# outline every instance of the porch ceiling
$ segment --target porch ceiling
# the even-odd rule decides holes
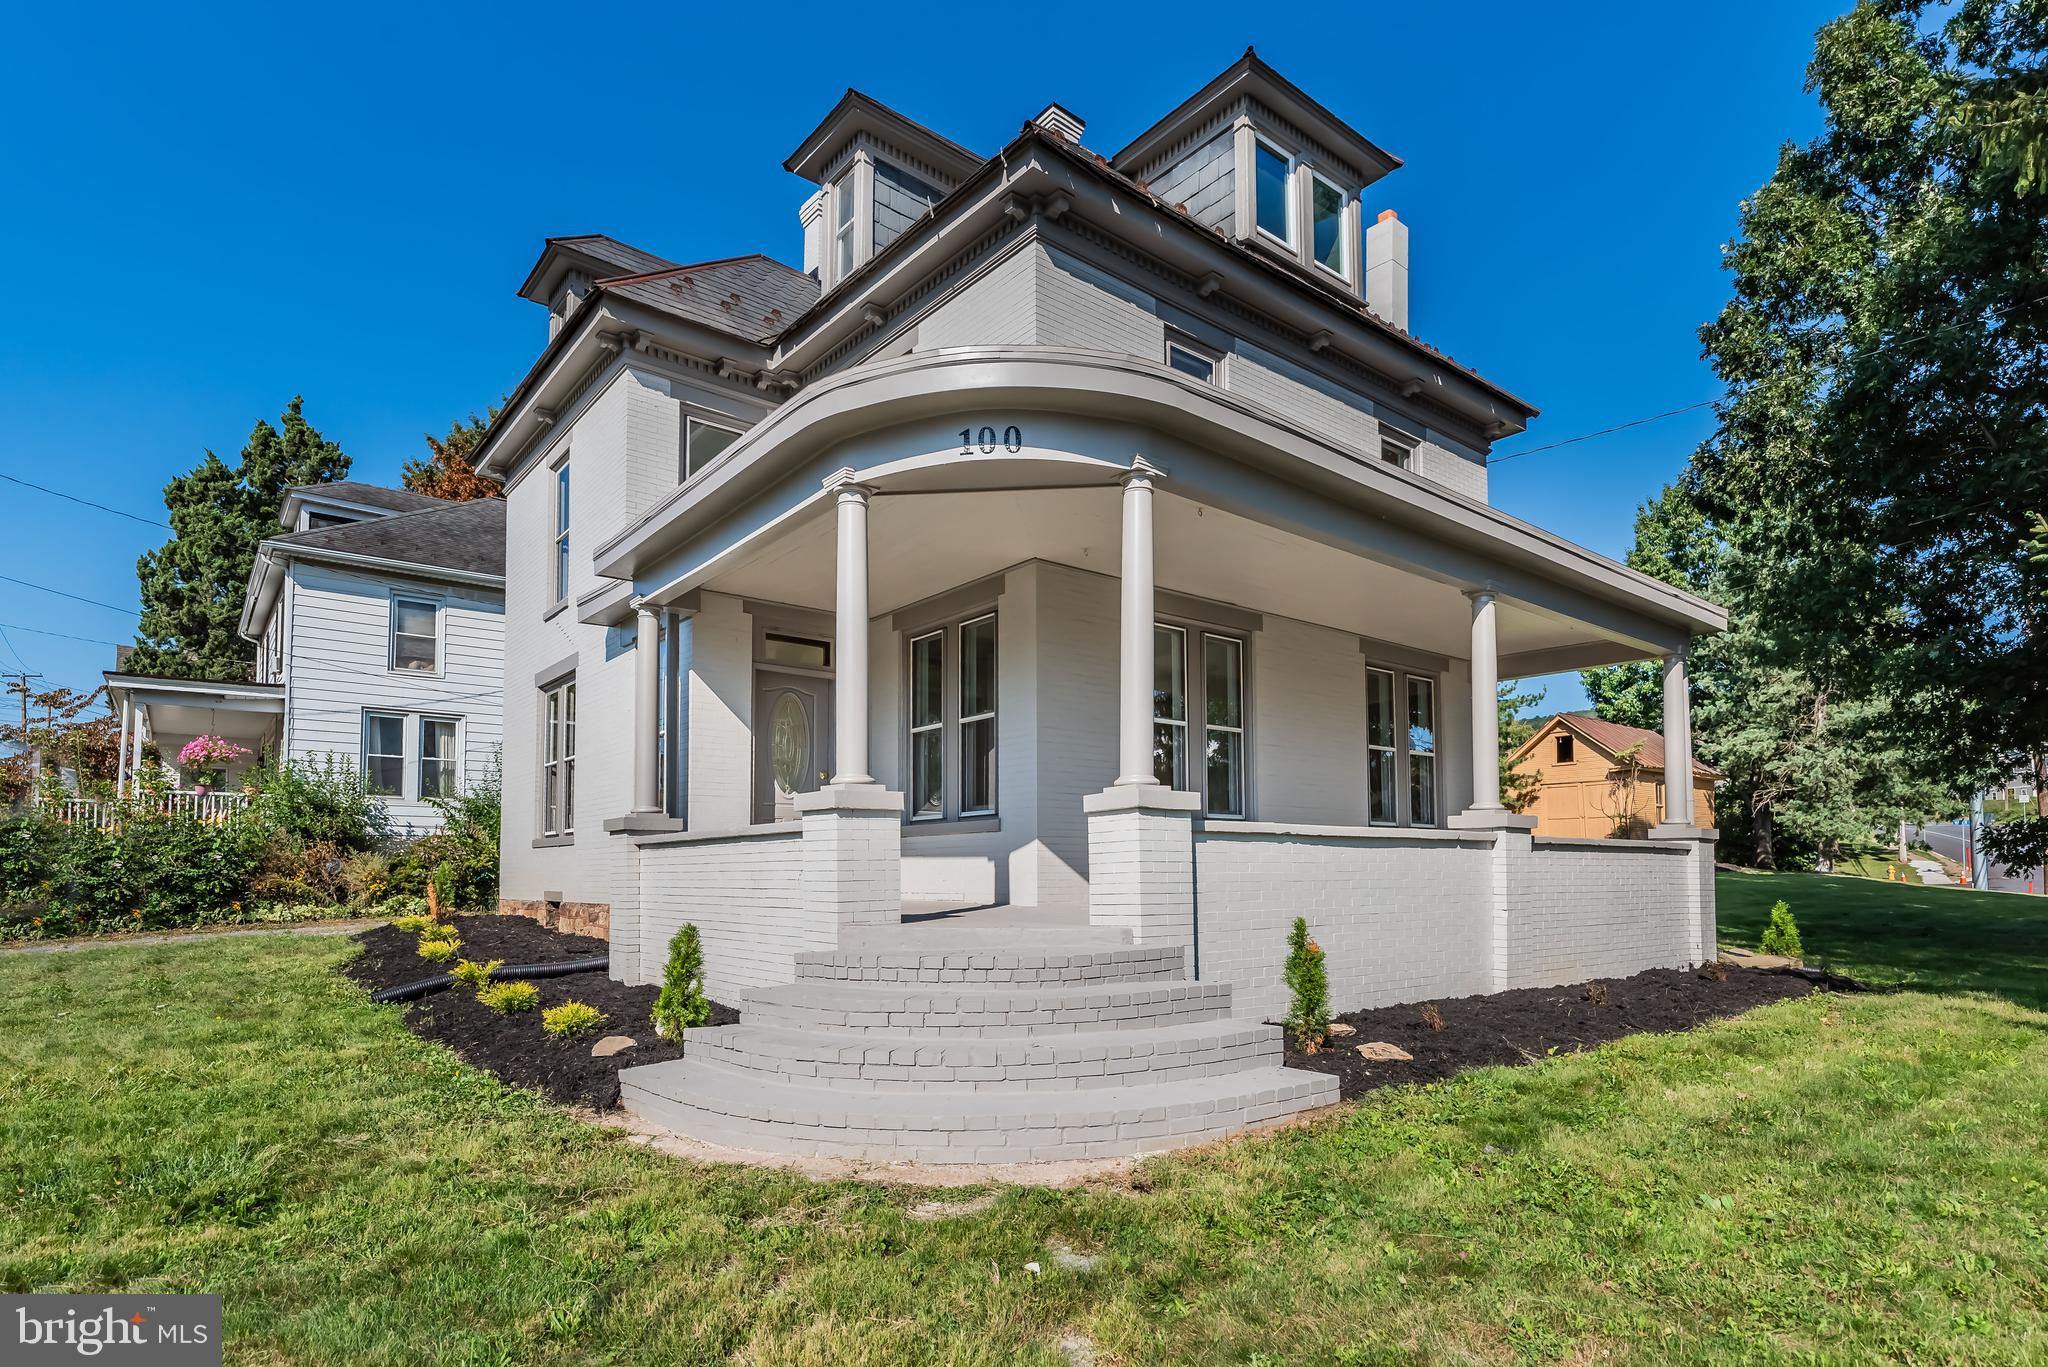
[[[1460,586],[1372,559],[1161,490],[1155,505],[1155,552],[1158,587],[1270,615],[1289,617],[1453,658],[1469,656],[1470,611]],[[1115,577],[1120,562],[1120,491],[1114,487],[879,494],[870,509],[870,609],[878,616],[1034,558]],[[706,588],[830,612],[834,603],[834,520],[825,507],[725,568]],[[1642,656],[1642,650],[1616,642],[1593,627],[1503,599],[1497,620],[1504,675],[1518,656],[1545,665],[1539,672]]]

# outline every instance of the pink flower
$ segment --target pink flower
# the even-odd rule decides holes
[[[224,765],[247,757],[252,751],[223,737],[208,735],[201,735],[188,742],[180,751],[178,756],[180,764],[188,766],[211,765]]]

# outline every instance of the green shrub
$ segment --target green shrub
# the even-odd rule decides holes
[[[433,940],[422,938],[417,947],[417,956],[434,963],[447,963],[455,959],[460,945],[460,940]]]
[[[249,781],[257,790],[248,810],[263,825],[305,844],[329,842],[343,851],[368,851],[390,837],[390,819],[384,804],[370,792],[364,774],[345,756],[327,755],[265,766],[251,774]]]
[[[418,933],[422,942],[432,942],[437,941],[454,943],[459,941],[459,929],[450,922],[438,922],[429,920]]]
[[[433,924],[424,914],[393,916],[389,923],[396,929],[405,934],[419,936]]]
[[[350,905],[366,908],[380,904],[389,899],[392,856],[385,851],[358,851],[345,859],[341,878],[341,895]]]
[[[1296,917],[1291,930],[1284,975],[1292,999],[1287,1024],[1297,1046],[1305,1053],[1315,1054],[1327,1037],[1329,1028],[1328,982],[1323,950],[1309,937],[1305,919]]]
[[[695,924],[685,923],[671,940],[662,988],[654,1005],[651,1018],[659,1034],[671,1040],[679,1039],[684,1029],[705,1024],[710,1019],[710,1003],[703,990],[704,965],[699,932]]]
[[[249,919],[260,901],[248,890],[252,876],[264,858],[269,835],[247,819],[201,820],[185,815],[132,816],[113,829],[64,824],[33,813],[0,821],[0,927],[0,934],[92,934],[124,929],[163,929],[229,923]]]
[[[472,990],[479,991],[489,983],[492,974],[504,965],[503,959],[492,959],[481,963],[464,959],[457,963],[451,974],[456,983]]]
[[[1765,930],[1760,943],[1761,952],[1796,959],[1803,958],[1803,948],[1800,934],[1789,905],[1786,901],[1779,899],[1771,909],[1769,927]]]
[[[586,1003],[572,1000],[544,1010],[541,1014],[543,1028],[553,1035],[569,1037],[593,1031],[606,1021],[606,1015]]]
[[[416,920],[423,926],[429,923],[426,904],[423,898],[404,895],[388,897],[368,909],[382,916],[396,924],[401,921],[410,922]],[[417,933],[417,928],[409,928],[408,933]]]
[[[478,991],[477,1000],[489,1009],[502,1014],[530,1011],[538,1004],[539,990],[531,981],[519,981],[494,982]]]

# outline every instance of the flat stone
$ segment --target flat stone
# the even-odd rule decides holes
[[[1339,1038],[1352,1036],[1356,1034],[1356,1028],[1349,1024],[1341,1022],[1332,1022],[1327,1029],[1330,1036]]]
[[[1355,1046],[1356,1052],[1363,1058],[1376,1061],[1411,1061],[1413,1056],[1408,1052],[1393,1044],[1385,1042],[1370,1042]]]
[[[620,1035],[610,1035],[599,1040],[591,1047],[591,1057],[611,1057],[630,1049],[637,1047],[637,1041],[631,1037]]]
[[[1799,961],[1785,956],[1771,955],[1739,948],[1722,949],[1719,956],[1722,962],[1743,967],[1768,970],[1799,966]]]

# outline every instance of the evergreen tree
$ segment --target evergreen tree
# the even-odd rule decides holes
[[[1543,691],[1516,693],[1511,682],[1503,681],[1498,688],[1498,726],[1501,763],[1501,801],[1510,812],[1523,813],[1532,805],[1541,786],[1540,776],[1510,765],[1509,758],[1536,733],[1537,723],[1524,715],[1527,710],[1541,703],[1544,697]]]
[[[280,531],[276,518],[287,488],[341,479],[349,471],[349,458],[303,419],[301,397],[293,397],[276,427],[259,420],[233,469],[209,450],[197,468],[172,480],[163,490],[173,537],[138,560],[142,613],[135,646],[123,668],[132,673],[221,681],[243,680],[255,658],[255,644],[240,639],[236,629],[257,544]]]
[[[494,405],[485,419],[471,413],[465,421],[453,422],[446,438],[440,440],[427,433],[424,438],[430,449],[430,457],[406,462],[402,472],[403,485],[409,490],[435,498],[462,501],[503,496],[502,482],[475,473],[474,456],[490,424],[501,410]]]

